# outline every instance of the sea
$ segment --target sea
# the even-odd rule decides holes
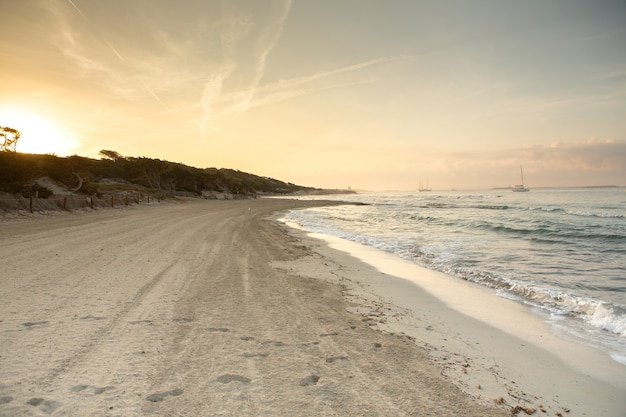
[[[626,366],[626,190],[619,187],[534,189],[530,192],[518,193],[508,190],[359,193],[305,198],[338,200],[362,204],[332,206],[289,211],[285,220],[308,232],[337,237],[381,250],[424,267],[484,286],[514,303],[521,303],[550,323],[557,333],[605,351],[617,363]]]

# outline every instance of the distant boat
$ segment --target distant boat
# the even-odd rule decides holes
[[[522,166],[520,166],[521,177],[521,181],[522,183],[514,186],[512,189],[513,192],[528,192],[531,190],[527,187],[525,187],[524,183],[524,179]]]
[[[426,184],[424,187],[420,179],[419,186],[419,192],[426,192],[433,191],[429,188],[428,187],[428,178],[427,176]]]

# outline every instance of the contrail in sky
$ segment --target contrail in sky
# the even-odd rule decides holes
[[[414,56],[406,55],[399,56],[394,56],[377,58],[355,64],[349,65],[331,70],[318,72],[313,74],[296,78],[281,80],[275,83],[261,87],[260,90],[271,89],[288,88],[292,87],[324,78],[340,74],[359,70],[371,66],[382,63],[412,58]]]
[[[205,139],[205,129],[213,116],[232,113],[241,115],[249,109],[258,86],[264,75],[268,56],[282,35],[284,25],[289,13],[293,0],[285,0],[279,14],[274,20],[275,26],[268,32],[263,33],[259,40],[260,52],[255,58],[254,74],[248,88],[247,88],[229,96],[232,103],[228,108],[217,113],[213,113],[213,105],[222,101],[222,85],[237,68],[237,63],[234,59],[238,37],[239,33],[224,25],[220,34],[220,40],[225,62],[222,68],[210,76],[205,84],[201,100],[201,104],[204,114],[201,129],[202,138]],[[227,4],[224,0],[221,7]]]
[[[356,81],[333,84],[329,86],[310,88],[295,88],[313,81],[344,73],[360,70],[377,64],[412,58],[412,56],[393,56],[377,58],[327,71],[318,72],[307,76],[281,80],[277,82],[260,86],[254,91],[252,95],[261,95],[261,98],[251,100],[248,107],[251,108],[269,105],[292,98],[317,92],[317,91],[369,83],[376,81],[374,80]],[[228,76],[224,70],[222,74],[215,74],[206,82],[202,98],[200,103],[170,109],[149,114],[140,118],[140,120],[155,118],[168,114],[202,108],[205,112],[205,121],[208,121],[208,116],[220,117],[239,113],[233,105],[218,112],[213,112],[213,105],[236,101],[242,96],[247,96],[251,94],[248,89],[225,94],[222,94],[222,83]]]
[[[259,56],[255,70],[255,74],[249,88],[243,98],[237,106],[236,110],[242,113],[248,110],[255,94],[258,86],[265,73],[268,55],[278,42],[282,34],[285,22],[288,16],[292,4],[292,0],[287,0],[281,13],[277,20],[278,22],[278,27],[273,34],[263,49]]]
[[[91,26],[93,26],[90,21],[86,16],[76,5],[72,0],[68,0],[69,2],[72,6],[83,19]],[[107,45],[122,62],[126,64],[127,63],[125,60],[117,50],[105,39],[103,39],[104,41]]]
[[[128,62],[124,58],[111,43],[106,40],[103,36],[96,34],[112,51],[121,62],[128,66],[129,66]],[[140,81],[143,86],[156,101],[161,104],[164,108],[169,109],[169,108],[158,96],[144,81]],[[77,6],[72,0],[67,0],[71,5],[82,18],[92,27],[93,27],[90,21],[86,16]]]
[[[74,3],[72,0],[68,0],[69,2],[73,7],[79,14],[82,18],[88,22],[90,22],[89,21],[85,15],[82,12]]]
[[[141,81],[140,80],[141,83],[150,94],[161,104],[164,108],[169,109],[169,108],[145,82]]]

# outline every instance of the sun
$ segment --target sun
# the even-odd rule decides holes
[[[0,109],[0,126],[14,128],[22,133],[17,143],[16,150],[23,153],[52,154],[60,156],[68,156],[72,154],[72,151],[80,146],[80,142],[74,137],[66,132],[43,116],[37,113],[15,108],[8,109]]]

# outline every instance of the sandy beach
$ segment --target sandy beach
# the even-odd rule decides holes
[[[502,416],[533,412],[537,415],[618,416],[624,409],[623,391],[610,382],[600,382],[561,363],[549,352],[530,345],[488,324],[457,312],[407,280],[398,279],[303,233],[280,225],[276,220],[281,210],[331,203],[325,202],[260,199],[240,201],[206,201],[198,200],[130,208],[0,220],[0,415],[5,416],[401,416]],[[471,359],[516,350],[518,358],[503,364]],[[530,392],[522,386],[542,367],[551,369],[536,388],[544,392]],[[418,315],[407,306],[417,299],[424,309]],[[519,374],[519,382],[509,379],[512,372]],[[445,340],[456,340],[459,346],[444,344]]]

